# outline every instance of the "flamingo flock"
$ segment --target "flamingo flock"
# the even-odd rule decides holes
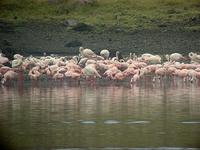
[[[76,80],[85,79],[86,81],[93,82],[98,78],[102,78],[116,81],[120,81],[128,79],[131,85],[135,83],[149,75],[153,76],[151,82],[161,82],[163,77],[168,77],[174,81],[178,78],[185,82],[189,82],[193,83],[199,81],[200,81],[200,55],[194,52],[190,52],[187,57],[182,55],[178,53],[173,53],[164,57],[147,53],[137,56],[134,54],[130,53],[129,57],[123,59],[119,59],[119,51],[116,52],[116,56],[111,58],[109,50],[105,49],[101,50],[99,55],[98,55],[90,49],[81,47],[79,49],[79,55],[75,56],[71,58],[54,56],[48,56],[36,57],[30,56],[26,58],[19,54],[14,54],[14,60],[9,60],[2,54],[0,54],[0,76],[1,84],[5,84],[7,82],[11,82],[14,80],[24,80],[23,76],[28,75],[29,80],[39,80],[43,75],[46,79],[55,80],[60,80],[67,79]],[[11,67],[5,66],[5,64],[10,63]]]

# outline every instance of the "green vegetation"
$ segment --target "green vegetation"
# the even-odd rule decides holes
[[[200,0],[89,0],[92,2],[84,4],[80,2],[82,0],[0,0],[0,19],[4,20],[8,20],[15,23],[28,22],[26,21],[55,22],[61,22],[67,19],[75,19],[81,22],[100,27],[110,27],[117,26],[125,28],[138,29],[154,29],[162,27],[170,26],[183,27],[188,30],[200,30]]]

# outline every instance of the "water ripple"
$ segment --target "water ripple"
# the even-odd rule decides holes
[[[97,122],[90,120],[92,121],[88,120],[86,121],[82,121],[79,123],[84,124],[95,124]]]
[[[73,122],[67,121],[63,121],[63,123],[67,124],[71,124]]]
[[[182,121],[184,122],[180,122],[183,124],[200,124],[200,121]]]
[[[150,121],[129,121],[125,124],[145,124],[150,123]]]
[[[107,120],[103,122],[105,123],[103,124],[119,124],[120,122],[121,121],[113,120]]]

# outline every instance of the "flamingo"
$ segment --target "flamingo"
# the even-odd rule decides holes
[[[108,70],[105,71],[103,75],[104,75],[109,78],[113,79],[116,73],[117,75],[117,73],[121,71],[115,66],[111,66]]]
[[[125,61],[129,64],[133,64],[132,63],[137,60],[137,57],[135,53],[131,54],[133,53],[129,53],[129,57],[127,61]]]
[[[135,73],[135,69],[132,67],[128,67],[127,69],[123,71],[124,75],[127,76],[134,75]]]
[[[30,70],[28,74],[31,80],[38,80],[41,75],[42,74],[38,71],[36,70],[32,71],[34,70]]]
[[[68,70],[67,73],[66,71],[64,75],[67,77],[69,77],[73,79],[80,79],[80,78],[82,74],[81,73],[75,72],[72,70]]]
[[[108,51],[110,50],[104,49],[102,50],[101,50],[100,54],[105,60],[108,59],[109,59],[110,52]]]
[[[5,58],[1,52],[0,54],[0,64],[4,64],[9,62],[9,60],[6,56]]]
[[[83,74],[86,78],[87,79],[93,79],[97,77],[101,78],[101,76],[96,69],[96,64],[90,64],[86,66],[82,69]]]
[[[82,46],[81,48],[80,46],[79,51],[81,55],[82,56],[88,58],[96,58],[97,55],[90,49],[86,49],[88,48],[84,49]]]
[[[181,69],[183,70],[178,69],[175,71],[175,75],[179,76],[178,77],[182,78],[184,82],[185,82],[188,75],[188,70],[186,69]]]
[[[36,66],[34,67],[30,70],[28,74],[31,80],[38,80],[41,75],[40,68],[40,66]]]
[[[11,68],[6,66],[2,66],[1,68],[0,66],[0,72],[2,75],[6,73],[8,71],[13,69]]]
[[[58,71],[58,72],[55,73],[52,78],[56,80],[59,79],[64,79],[64,74]]]
[[[15,54],[14,56],[14,60],[11,62],[12,68],[16,68],[21,66],[23,62],[23,56],[19,54]]]
[[[134,75],[133,76],[130,81],[131,84],[136,82],[141,78],[140,74],[140,70],[137,70],[137,73]]]
[[[116,51],[116,56],[112,58],[112,61],[118,61],[119,60],[119,56],[120,52],[118,51]]]
[[[144,59],[147,57],[150,57],[155,56],[149,53],[145,53],[140,56]]]
[[[200,55],[196,55],[198,54],[196,53],[191,52],[188,54],[190,59],[191,59],[191,63],[192,62],[200,63]]]
[[[189,71],[188,69],[188,74],[189,80],[191,83],[195,81],[196,80],[197,72],[194,70],[190,69]]]
[[[15,59],[23,59],[23,56],[19,54],[16,54],[12,57]]]
[[[125,77],[124,73],[121,71],[119,71],[119,72],[115,74],[115,75],[112,79],[116,80],[120,80],[120,81],[124,79]]]
[[[165,56],[168,61],[174,62],[184,60],[184,56],[183,58],[182,54],[178,53],[174,53],[170,55],[166,54],[168,55],[165,55]]]
[[[1,81],[2,84],[6,84],[4,83],[7,82],[7,81],[17,79],[18,73],[16,73],[16,72],[12,70],[8,70],[3,76],[2,80]]]
[[[158,55],[153,56],[155,55],[149,57],[145,57],[144,59],[144,63],[145,62],[148,64],[157,64],[161,63],[161,57]]]
[[[163,67],[159,68],[158,67],[155,71],[155,75],[153,79],[153,82],[157,81],[156,80],[156,79],[160,79],[158,80],[162,79],[160,78],[166,75],[167,69]]]

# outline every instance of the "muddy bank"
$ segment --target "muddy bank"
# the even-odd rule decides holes
[[[80,30],[69,29],[69,28],[62,24],[51,24],[29,23],[19,25],[1,24],[0,37],[0,49],[4,49],[8,48],[13,49],[17,52],[21,52],[25,54],[42,54],[43,52],[52,53],[58,53],[69,55],[73,55],[78,54],[78,48],[81,46],[90,48],[98,52],[102,49],[106,48],[112,51],[120,50],[123,54],[127,54],[130,52],[134,52],[137,54],[139,54],[147,52],[157,54],[162,54],[176,52],[186,54],[191,51],[196,52],[200,51],[200,32],[185,31],[162,28],[161,30],[148,31],[148,30],[129,31],[118,28],[106,29],[102,28],[101,30],[94,28],[88,28]]]

